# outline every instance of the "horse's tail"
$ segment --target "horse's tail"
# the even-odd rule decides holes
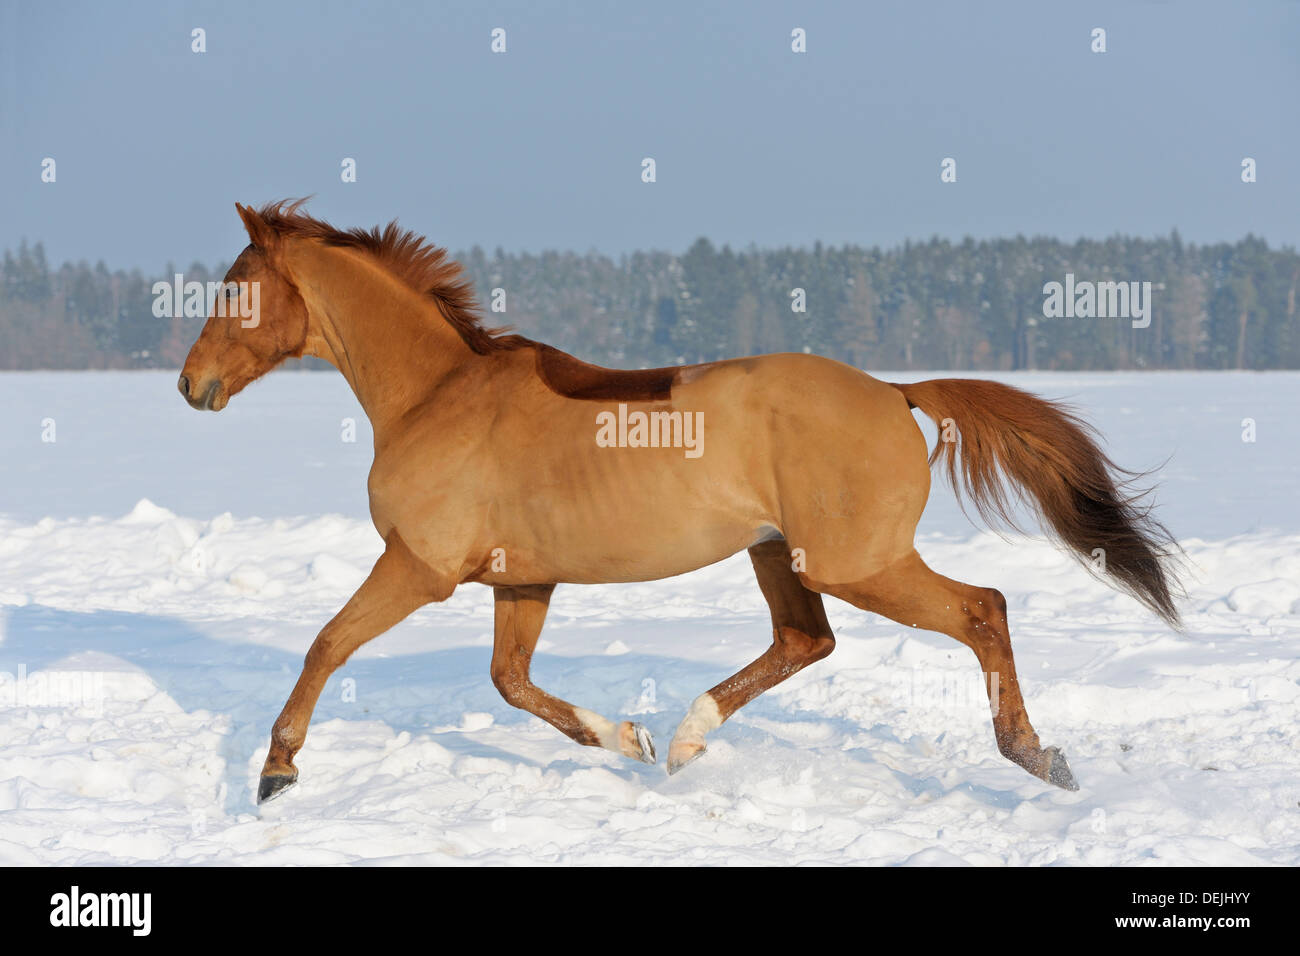
[[[1168,530],[1152,516],[1150,506],[1143,503],[1146,493],[1134,489],[1134,482],[1144,476],[1117,467],[1101,450],[1094,430],[1066,407],[996,381],[939,379],[896,386],[913,408],[918,408],[939,425],[940,439],[930,458],[931,465],[943,457],[949,478],[960,500],[963,488],[985,521],[1017,527],[1012,513],[1016,502],[1026,502],[1058,540],[1088,567],[1096,569],[1099,548],[1107,582],[1132,595],[1173,627],[1181,626],[1172,591],[1179,587],[1173,559],[1181,552]]]

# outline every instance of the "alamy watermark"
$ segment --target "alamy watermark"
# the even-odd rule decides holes
[[[1043,287],[1044,300],[1043,315],[1048,318],[1129,318],[1133,328],[1147,328],[1151,322],[1151,282],[1076,281],[1073,273],[1067,273],[1064,283],[1049,280]]]
[[[627,404],[619,403],[617,412],[603,411],[596,415],[596,443],[598,447],[641,448],[682,448],[686,458],[699,458],[703,453],[704,413],[675,411],[628,411]]]
[[[182,273],[175,273],[172,282],[160,280],[153,284],[151,291],[154,296],[153,315],[158,318],[207,317],[214,314],[219,317],[240,317],[242,328],[256,328],[260,323],[260,285],[259,281],[217,282],[185,281]]]
[[[43,670],[29,675],[25,665],[20,665],[17,674],[0,670],[0,709],[49,707],[86,709],[94,716],[102,715],[105,697],[104,673],[95,671]]]
[[[990,711],[995,718],[1000,711],[1001,680],[998,672],[983,673],[963,671],[955,672],[926,668],[912,668],[908,670],[897,670],[892,674],[890,701],[895,706],[912,711],[973,712]]]
[[[148,892],[97,893],[83,892],[79,886],[73,884],[68,893],[55,893],[50,900],[51,910],[49,920],[51,926],[68,928],[87,927],[112,927],[129,928],[134,936],[149,936],[151,931],[152,894]]]

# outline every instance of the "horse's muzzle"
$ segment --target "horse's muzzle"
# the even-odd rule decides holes
[[[212,410],[220,385],[218,381],[214,380],[201,396],[197,397],[191,394],[190,387],[191,383],[186,375],[181,374],[178,381],[178,389],[189,405],[196,410]]]

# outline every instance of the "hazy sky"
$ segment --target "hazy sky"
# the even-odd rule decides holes
[[[1194,241],[1235,240],[1252,231],[1273,243],[1300,244],[1300,7],[1295,3],[981,3],[885,2],[417,3],[155,2],[73,3],[0,0],[0,248],[40,238],[53,262],[83,258],[146,270],[231,259],[244,244],[233,204],[315,193],[311,211],[340,225],[370,225],[393,218],[454,249],[684,250],[698,235],[735,245],[894,244],[910,238],[1046,234],[1063,238],[1180,233]],[[1242,184],[1240,163],[1247,155],[1258,161],[1258,183]],[[1107,53],[1090,52],[1092,28],[1106,28]],[[957,160],[957,183],[939,182],[944,157]],[[492,28],[506,29],[507,53],[490,52]],[[656,159],[657,183],[641,182],[642,158]],[[190,52],[194,27],[206,29],[207,53]],[[807,53],[790,52],[794,27],[807,31]],[[357,161],[357,183],[339,180],[344,157]],[[43,158],[56,159],[57,182],[41,183]]]

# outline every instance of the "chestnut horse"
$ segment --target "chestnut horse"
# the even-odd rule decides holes
[[[258,282],[260,313],[249,321],[235,308],[214,309],[179,375],[179,391],[194,408],[219,411],[242,389],[290,356],[318,355],[343,373],[374,427],[374,459],[368,482],[371,516],[386,547],[363,584],[317,637],[273,731],[258,790],[259,803],[292,785],[312,711],[328,678],[356,650],[427,603],[443,601],[464,581],[493,586],[496,634],[490,676],[505,700],[542,718],[578,742],[654,764],[655,748],[644,726],[616,722],[547,693],[530,681],[530,663],[556,583],[642,582],[690,572],[747,549],[772,618],[772,644],[759,658],[694,700],[671,741],[666,764],[671,774],[705,753],[706,736],[752,699],[831,652],[835,643],[821,600],[825,593],[905,625],[947,634],[972,649],[986,678],[997,745],[1003,755],[1043,781],[1078,789],[1062,752],[1042,745],[1026,713],[1010,644],[1005,601],[999,590],[956,582],[929,569],[913,547],[914,532],[930,491],[930,462],[940,459],[986,517],[1010,519],[1011,504],[1022,497],[1063,545],[1085,561],[1104,551],[1106,579],[1176,626],[1169,559],[1177,545],[1125,489],[1132,477],[1106,459],[1086,426],[1058,405],[996,382],[946,379],[891,385],[836,361],[803,354],[780,354],[664,369],[621,371],[591,366],[551,347],[480,324],[471,287],[445,252],[398,228],[342,231],[300,212],[300,202],[237,208],[251,240],[226,276],[229,297]],[[944,436],[931,456],[912,408],[940,423]]]

